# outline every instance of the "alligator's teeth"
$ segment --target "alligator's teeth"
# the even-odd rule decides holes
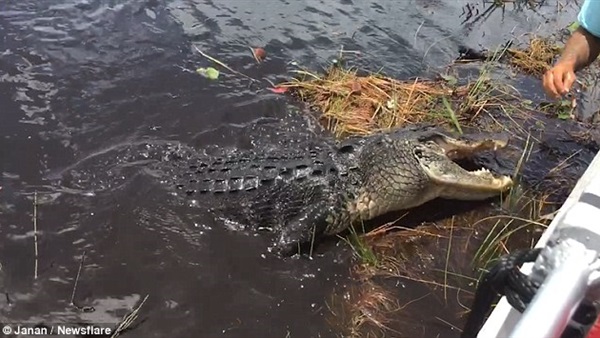
[[[478,169],[472,172],[478,174],[491,173],[488,169],[481,167],[483,168]]]

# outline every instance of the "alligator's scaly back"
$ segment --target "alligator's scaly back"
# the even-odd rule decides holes
[[[319,233],[324,232],[326,227],[324,220],[312,215],[318,214],[320,209],[329,210],[328,206],[341,202],[332,201],[340,198],[339,192],[344,190],[340,186],[345,184],[353,174],[352,155],[341,152],[330,142],[308,143],[301,148],[267,149],[260,151],[232,151],[216,157],[193,152],[178,153],[159,166],[166,183],[180,195],[195,199],[201,207],[210,207],[211,211],[221,218],[255,228],[269,228],[280,231],[296,228],[305,231],[305,224],[316,224]]]
[[[173,172],[178,178],[177,188],[189,195],[195,195],[248,192],[270,186],[278,182],[285,183],[307,179],[320,179],[330,172],[335,171],[335,166],[327,149],[313,149],[301,151],[291,149],[287,152],[276,151],[259,153],[255,152],[243,152],[235,151],[219,157],[198,155],[194,154],[186,158],[181,158],[171,161]]]

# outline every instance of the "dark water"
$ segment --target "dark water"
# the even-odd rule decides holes
[[[129,337],[330,337],[336,334],[326,322],[327,301],[334,290],[343,290],[348,282],[349,252],[343,245],[322,252],[313,259],[278,259],[265,253],[265,240],[255,235],[227,231],[223,226],[197,218],[193,207],[177,207],[169,203],[163,189],[142,173],[143,163],[128,163],[121,150],[144,140],[159,142],[170,140],[198,147],[222,146],[251,147],[259,143],[275,143],[323,132],[287,99],[266,90],[267,82],[251,85],[245,79],[223,72],[218,82],[204,79],[193,72],[197,67],[213,65],[194,51],[193,45],[252,77],[276,82],[288,78],[291,61],[313,70],[324,66],[341,48],[362,52],[357,64],[372,69],[382,68],[388,75],[401,78],[429,74],[456,58],[459,44],[495,46],[512,36],[549,27],[563,27],[573,20],[576,6],[569,3],[557,16],[554,1],[534,10],[496,10],[488,19],[461,23],[466,2],[450,0],[380,1],[294,1],[278,0],[184,1],[122,1],[26,0],[0,2],[0,207],[2,284],[7,299],[0,299],[0,323],[65,323],[88,322],[115,326],[132,307],[149,295],[140,313],[139,326],[123,335]],[[34,281],[33,192],[37,191],[37,218],[39,253],[39,277]],[[424,318],[417,324],[445,336],[457,334],[432,318]],[[93,306],[94,312],[83,312],[70,304],[74,281],[85,253],[74,301],[77,306]],[[269,58],[257,66],[248,47],[264,46]],[[72,175],[70,185],[63,184],[62,177],[67,171]],[[469,4],[483,14],[484,3]],[[523,87],[539,94],[535,82]]]

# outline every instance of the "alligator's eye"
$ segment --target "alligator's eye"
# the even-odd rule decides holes
[[[423,151],[421,149],[417,148],[414,151],[415,156],[419,158],[423,157]]]

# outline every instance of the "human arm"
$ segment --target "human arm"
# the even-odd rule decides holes
[[[554,66],[544,74],[543,79],[544,89],[548,95],[557,98],[567,93],[574,82],[576,77],[574,73],[588,66],[597,58],[600,53],[600,0],[585,0],[580,12],[578,16],[579,26],[569,39],[560,58]]]

